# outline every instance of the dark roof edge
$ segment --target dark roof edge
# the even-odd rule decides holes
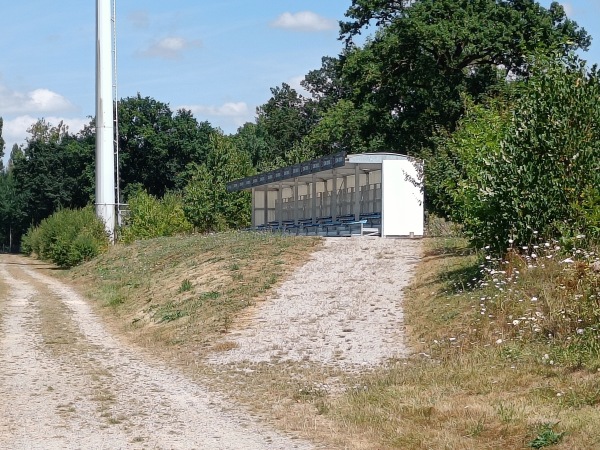
[[[235,192],[284,180],[298,177],[304,175],[311,174],[339,167],[343,167],[346,163],[347,152],[340,152],[335,154],[322,157],[271,171],[240,179],[227,183],[227,192]]]

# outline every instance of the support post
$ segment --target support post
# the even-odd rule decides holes
[[[312,176],[312,212],[312,216],[313,222],[315,222],[317,217],[317,193],[316,176],[314,173]]]
[[[336,222],[337,216],[337,205],[338,201],[337,182],[337,169],[334,168],[333,171],[332,186],[331,211],[332,220]]]
[[[254,229],[256,226],[256,220],[255,216],[256,210],[256,199],[255,197],[256,193],[256,189],[253,187],[251,191],[251,200],[252,204],[251,209],[251,225]]]
[[[266,185],[264,188],[264,225],[266,226],[268,223],[269,222],[268,217],[268,209],[269,211],[268,204],[268,189]]]
[[[298,180],[297,178],[294,178],[294,208],[294,222],[297,226],[298,224],[298,220],[300,219],[299,215],[298,206],[298,199],[299,195]]]
[[[276,216],[275,220],[278,220],[280,228],[282,226],[283,212],[283,204],[282,189],[283,191],[282,183],[280,182],[278,187],[277,194],[277,201],[279,206],[277,207],[276,208]]]
[[[357,163],[355,166],[355,175],[354,190],[355,196],[354,201],[354,205],[353,209],[354,209],[355,220],[358,221],[360,218],[360,203],[361,205],[360,198],[360,177],[359,166]]]

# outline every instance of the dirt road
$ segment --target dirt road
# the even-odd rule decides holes
[[[313,448],[310,444],[284,436],[258,423],[237,408],[177,372],[128,347],[108,332],[83,299],[72,289],[43,273],[41,266],[34,261],[15,256],[0,255],[0,449],[296,449]]]
[[[248,362],[255,363],[273,361],[309,361],[350,371],[367,369],[384,364],[389,358],[404,358],[408,353],[404,341],[402,292],[413,276],[415,265],[420,261],[421,240],[363,238],[328,238],[324,240],[324,248],[313,255],[311,259],[278,288],[276,292],[254,312],[251,322],[227,335],[227,339],[236,345],[232,350],[213,355],[209,361],[219,364]]]

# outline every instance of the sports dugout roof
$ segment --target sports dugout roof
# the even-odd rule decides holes
[[[252,226],[277,223],[305,221],[309,219],[315,222],[325,217],[335,220],[340,217],[354,216],[357,221],[364,215],[381,214],[380,231],[382,236],[423,235],[423,195],[421,187],[422,162],[401,154],[385,153],[346,154],[342,152],[227,183],[227,191],[232,192],[245,190],[252,192]]]

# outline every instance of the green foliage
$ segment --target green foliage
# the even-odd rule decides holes
[[[272,98],[258,109],[257,126],[268,149],[262,149],[260,159],[253,158],[254,165],[262,170],[291,163],[288,156],[293,149],[309,149],[313,156],[344,150],[350,152],[394,151],[416,155],[436,150],[436,138],[454,131],[464,112],[464,96],[469,97],[476,105],[506,85],[507,75],[520,78],[530,75],[528,60],[533,54],[567,54],[571,51],[588,48],[591,40],[585,30],[566,17],[563,7],[556,2],[546,9],[533,0],[484,0],[473,2],[458,0],[395,2],[384,0],[354,0],[346,13],[348,21],[341,24],[341,38],[346,41],[346,47],[337,58],[326,57],[322,59],[322,67],[307,74],[301,85],[312,95],[311,99],[303,98],[286,84],[272,89]],[[371,26],[375,30],[362,46],[355,45],[353,38]]]
[[[447,202],[447,214],[464,224],[464,230],[476,245],[490,245],[499,253],[505,251],[511,238],[516,245],[528,244],[538,235],[570,239],[583,233],[592,241],[598,240],[598,200],[600,196],[600,104],[596,101],[600,94],[600,78],[596,69],[588,71],[584,64],[574,59],[545,61],[542,57],[535,62],[530,79],[516,85],[516,93],[510,103],[503,99],[481,106],[471,107],[457,132],[448,140],[442,164],[434,165],[432,184],[437,184],[437,189],[446,191],[446,197],[439,196],[440,203]]]
[[[184,214],[182,198],[180,194],[166,193],[162,199],[158,199],[142,190],[130,197],[128,201],[129,207],[129,214],[126,220],[126,224],[121,230],[120,235],[122,242],[129,243],[141,239],[147,239],[164,236],[171,236],[192,231],[192,225],[186,218]]]
[[[186,187],[184,193],[184,210],[186,218],[199,230],[203,232],[224,230],[230,228],[244,227],[250,225],[250,195],[245,192],[228,193],[226,189],[227,182],[252,174],[253,170],[248,154],[237,149],[232,139],[215,133],[211,139],[211,149],[206,160],[206,164],[197,166],[191,181]]]
[[[294,146],[298,145],[317,121],[317,116],[315,110],[315,103],[302,97],[292,88],[284,82],[281,87],[271,88],[272,97],[263,105],[257,108],[257,125],[267,137],[270,151],[264,161],[268,162],[278,158],[286,162],[287,155]]]
[[[554,445],[560,442],[565,433],[564,432],[558,433],[553,429],[556,424],[546,423],[538,427],[537,434],[535,438],[530,442],[529,441],[528,447],[538,449]]]
[[[97,218],[92,208],[88,207],[83,209],[75,210],[66,209],[60,210],[42,221],[39,226],[30,228],[23,238],[22,245],[22,252],[28,255],[34,254],[41,259],[53,262],[61,267],[72,267],[93,258],[107,249],[109,244],[108,239],[103,222]]]
[[[180,287],[178,291],[178,293],[181,293],[190,291],[193,287],[193,286],[190,280],[186,278],[186,279],[183,280]]]
[[[578,49],[588,49],[590,41],[588,34],[565,15],[563,7],[555,2],[547,9],[532,0],[512,0],[508,1],[486,0],[471,2],[460,0],[393,2],[385,0],[354,0],[346,15],[349,20],[341,25],[341,37],[347,41],[346,49],[336,62],[324,58],[322,70],[309,73],[305,86],[319,102],[320,116],[328,119],[329,125],[319,121],[319,128],[332,127],[327,136],[329,145],[346,147],[350,135],[355,145],[371,150],[391,150],[417,154],[425,148],[435,148],[433,138],[441,132],[453,132],[464,111],[462,97],[467,94],[477,102],[506,83],[506,73],[526,77],[529,73],[528,59],[532,54],[558,52],[563,55]],[[339,107],[333,107],[342,99],[355,105],[350,118],[340,122]],[[356,46],[351,39],[373,25],[375,29],[363,46]],[[346,134],[338,132],[340,127],[346,127]]]
[[[69,134],[66,126],[61,122],[55,127],[42,119],[29,128],[30,136],[22,150],[19,146],[13,146],[9,163],[9,190],[16,194],[7,196],[3,201],[0,193],[0,208],[8,211],[4,219],[7,223],[4,227],[10,227],[13,243],[18,241],[30,224],[37,225],[42,220],[61,208],[83,208],[93,200],[95,140],[92,124],[76,135]]]
[[[12,252],[18,246],[16,236],[23,225],[25,218],[23,211],[23,198],[22,193],[17,190],[12,172],[0,173],[0,247],[5,247]]]
[[[3,162],[5,146],[5,142],[2,136],[3,123],[3,119],[4,118],[0,117],[0,172],[1,174],[4,170],[4,162]]]
[[[127,190],[127,185],[139,183],[150,194],[160,198],[169,190],[182,189],[189,179],[190,174],[188,166],[193,163],[203,163],[208,152],[209,138],[216,130],[206,122],[198,123],[189,110],[179,110],[174,114],[168,105],[149,97],[142,97],[138,92],[137,96],[123,99],[119,102],[119,119],[120,173],[123,190]]]

